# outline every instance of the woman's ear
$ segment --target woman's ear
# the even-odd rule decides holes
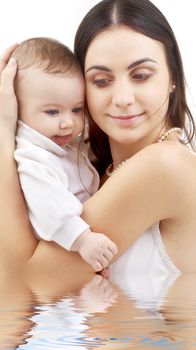
[[[172,84],[170,88],[170,93],[171,93],[175,90],[176,86],[175,84]]]

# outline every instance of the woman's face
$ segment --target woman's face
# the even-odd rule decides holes
[[[126,144],[136,142],[142,139],[147,142],[155,140],[164,126],[165,119],[168,107],[169,97],[172,91],[171,86],[170,76],[166,60],[165,51],[162,44],[125,26],[111,28],[101,33],[92,41],[87,52],[85,63],[86,92],[89,111],[96,124],[109,136],[110,142],[114,142]]]

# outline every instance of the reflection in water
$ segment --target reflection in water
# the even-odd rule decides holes
[[[117,279],[111,282],[98,275],[86,279],[86,280],[69,284],[67,275],[64,281],[44,281],[44,287],[38,282],[31,284],[12,278],[1,281],[0,296],[0,349],[5,350],[22,349],[26,350],[67,349],[71,350],[112,349],[184,349],[196,349],[196,275],[182,275],[173,280],[168,277],[159,284],[159,289],[151,276],[134,276],[123,284],[123,275],[120,281],[120,287]]]
[[[88,349],[88,346],[99,345],[96,339],[87,340],[85,335],[88,328],[88,319],[93,316],[94,313],[102,313],[106,312],[107,308],[114,303],[117,294],[110,285],[109,281],[97,275],[76,294],[70,297],[66,296],[54,303],[49,302],[35,307],[35,313],[30,317],[34,325],[28,333],[28,337],[27,345],[19,348],[25,349],[29,349],[29,347],[33,349],[47,349],[51,347],[58,349],[66,347],[70,349]]]

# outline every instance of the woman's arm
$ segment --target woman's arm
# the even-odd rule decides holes
[[[17,115],[17,103],[13,88],[13,82],[17,67],[16,62],[10,62],[2,72],[0,90],[0,110],[1,114],[0,123],[0,165],[1,169],[0,178],[0,226],[1,242],[0,246],[2,263],[8,262],[10,266],[16,268],[16,261],[18,261],[18,267],[23,263],[24,259],[29,258],[33,249],[35,249],[35,241],[33,235],[27,233],[30,232],[30,227],[23,198],[18,179],[15,163],[13,159],[13,153],[15,146],[15,134]],[[0,69],[3,69],[10,54],[15,47],[15,45],[7,50],[0,60]],[[25,249],[23,248],[24,239],[26,240]],[[19,234],[14,235],[17,230]]]
[[[107,234],[117,245],[119,254],[115,258],[117,258],[143,233],[152,225],[162,220],[173,222],[186,215],[184,206],[187,190],[183,184],[185,180],[185,176],[180,176],[182,173],[182,160],[183,146],[170,142],[172,143],[155,144],[148,146],[128,160],[117,172],[108,179],[98,192],[85,203],[84,210],[82,216],[90,225],[92,229]],[[185,167],[187,162],[183,162]]]

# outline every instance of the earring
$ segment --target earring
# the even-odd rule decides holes
[[[171,88],[171,92],[173,92],[175,90],[176,86],[175,84],[172,84]]]

